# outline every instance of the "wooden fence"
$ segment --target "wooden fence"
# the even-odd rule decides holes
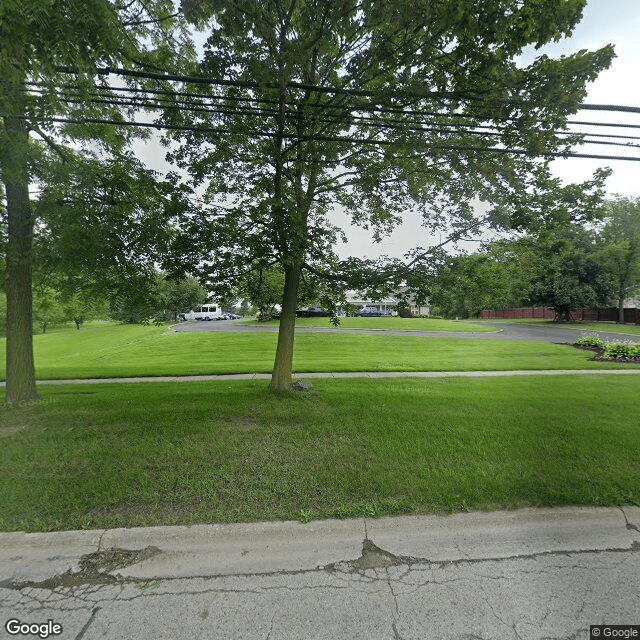
[[[540,318],[552,320],[556,318],[556,314],[553,309],[538,307],[530,307],[526,308],[493,310],[484,310],[480,312],[479,317],[485,319],[511,319]],[[573,321],[603,321],[618,322],[618,309],[614,307],[611,308],[593,309],[580,309],[572,311],[571,314]],[[636,308],[624,308],[624,317],[625,323],[634,324],[640,324],[640,309]]]

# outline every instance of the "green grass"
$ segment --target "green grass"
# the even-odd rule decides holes
[[[439,332],[497,332],[496,328],[486,325],[467,323],[460,321],[425,318],[376,317],[369,318],[362,317],[346,317],[340,319],[339,329],[366,329],[420,331]],[[315,317],[311,318],[296,318],[296,327],[307,327],[335,329],[327,317]],[[256,321],[244,321],[242,324],[253,325],[265,325],[277,326],[278,320],[273,320],[266,323]]]
[[[274,332],[225,333],[221,332],[176,333],[163,327],[95,323],[87,325],[80,330],[69,328],[34,337],[36,372],[38,379],[57,379],[271,372],[277,336]],[[614,368],[634,366],[590,361],[590,353],[562,345],[522,341],[480,340],[443,337],[424,337],[347,333],[301,333],[297,335],[294,359],[295,372],[366,371],[413,371]],[[0,376],[4,379],[4,361],[1,361]]]
[[[486,322],[514,323],[525,324],[531,324],[547,326],[557,329],[564,329],[585,331],[592,332],[615,333],[630,335],[640,335],[640,325],[630,324],[620,324],[613,322],[592,322],[558,323],[551,320],[527,318],[529,319],[487,319]],[[485,321],[475,321],[469,324],[476,327],[485,326],[489,326],[481,323]]]
[[[154,383],[148,384],[43,387],[41,402],[0,412],[0,530],[48,530],[146,525],[367,516],[569,504],[607,505],[640,504],[640,425],[637,418],[640,378],[558,376],[490,379],[315,380],[313,393],[269,394],[263,382]]]

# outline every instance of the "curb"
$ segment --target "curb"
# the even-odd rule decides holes
[[[361,563],[372,543],[388,564],[414,564],[475,562],[542,555],[607,551],[627,551],[640,549],[640,507],[570,507],[528,508],[512,511],[459,513],[445,516],[432,515],[389,517],[378,519],[326,520],[302,524],[293,521],[160,527],[44,533],[0,533],[0,581],[40,581],[70,571],[78,571],[80,558],[84,555],[109,549],[134,550],[157,548],[140,561],[111,572],[125,578],[148,579],[260,574],[328,570],[337,563]]]

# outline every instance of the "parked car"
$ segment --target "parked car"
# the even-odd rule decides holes
[[[328,317],[331,315],[330,312],[318,306],[310,306],[305,310],[296,310],[296,317]]]

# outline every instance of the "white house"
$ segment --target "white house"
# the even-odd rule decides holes
[[[372,307],[384,312],[389,312],[393,315],[397,315],[395,308],[399,301],[394,297],[388,297],[378,300],[373,300],[364,298],[356,292],[347,292],[347,302],[360,308],[367,307],[372,308]],[[418,306],[414,300],[409,299],[409,307],[413,315],[424,315],[428,316],[430,310],[428,305]]]

